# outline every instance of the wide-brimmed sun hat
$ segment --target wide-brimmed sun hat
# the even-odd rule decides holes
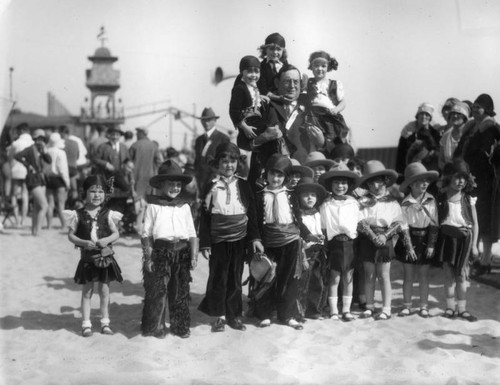
[[[328,170],[334,163],[334,161],[330,159],[327,159],[323,153],[316,151],[312,151],[314,152],[309,153],[304,162],[304,165],[311,168],[322,165]]]
[[[325,187],[325,188],[330,189],[331,184],[331,180],[337,178],[337,179],[344,178],[349,179],[351,182],[353,187],[358,185],[360,178],[356,173],[350,170],[344,162],[336,162],[326,173],[322,174],[319,178],[319,183]]]
[[[317,199],[317,204],[321,203],[324,199],[326,197],[327,193],[326,189],[320,184],[316,183],[312,177],[303,177],[294,188],[295,193],[299,196],[303,193],[308,192],[312,192],[316,193]]]
[[[366,162],[363,172],[363,177],[360,178],[359,185],[361,186],[371,179],[381,176],[387,177],[387,187],[393,185],[398,177],[398,173],[394,170],[390,169],[386,169],[384,165],[381,161],[375,160],[371,160]]]
[[[157,189],[161,188],[162,183],[167,180],[174,181],[179,181],[186,184],[192,182],[193,176],[184,174],[181,168],[174,160],[168,160],[161,164],[158,171],[158,175],[153,176],[149,181],[150,186]]]
[[[301,165],[299,161],[295,159],[291,159],[292,166],[290,169],[290,174],[296,173],[300,173],[302,178],[305,177],[311,177],[311,179],[314,175],[314,171],[309,167]]]
[[[421,179],[428,179],[432,182],[438,179],[439,175],[438,171],[432,171],[427,170],[423,164],[419,162],[414,162],[406,166],[404,173],[404,180],[401,184],[400,189],[401,192],[405,192],[410,185],[414,182]]]

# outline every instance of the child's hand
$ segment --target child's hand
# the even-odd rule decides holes
[[[107,246],[102,240],[98,240],[96,243],[96,246],[100,248],[103,248]]]
[[[304,270],[308,270],[310,266],[310,265],[307,259],[305,257],[303,260],[302,266]]]
[[[308,243],[312,242],[313,243],[322,243],[322,238],[319,236],[311,234],[308,234],[305,238],[306,242]]]
[[[426,253],[426,259],[428,259],[432,258],[432,257],[434,253],[434,248],[427,248]]]
[[[336,108],[334,107],[332,108],[330,108],[329,111],[331,115],[337,115],[338,112]]]
[[[387,241],[387,238],[382,234],[378,234],[380,235],[377,235],[374,241],[374,242],[377,247],[381,247],[385,245]]]
[[[245,124],[246,125],[241,125],[241,129],[242,129],[246,137],[252,139],[257,137],[257,136],[255,132],[256,128]]]
[[[254,253],[258,252],[259,253],[264,253],[264,248],[260,240],[254,240],[252,243],[252,248]]]
[[[478,257],[479,253],[479,251],[477,245],[473,245],[472,248],[471,252],[473,257],[476,258]]]
[[[270,102],[270,98],[269,97],[264,95],[260,95],[260,98],[263,103],[268,103]]]
[[[211,249],[205,249],[201,250],[201,253],[203,257],[207,260],[209,260],[211,253]]]
[[[154,265],[151,259],[149,258],[148,258],[144,260],[143,265],[143,269],[149,273],[152,273],[154,270]]]
[[[97,247],[95,243],[93,241],[89,240],[86,240],[82,243],[84,243],[82,247],[85,249],[90,250],[96,249]]]
[[[415,261],[417,260],[417,256],[414,250],[412,248],[411,250],[408,254],[408,259],[411,261]]]

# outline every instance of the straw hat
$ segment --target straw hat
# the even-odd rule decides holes
[[[384,176],[388,178],[387,187],[388,187],[395,183],[396,179],[397,179],[398,175],[396,171],[391,169],[386,169],[383,163],[377,160],[371,160],[365,163],[364,169],[364,173],[359,182],[360,187],[369,180],[379,176]]]
[[[314,171],[309,167],[301,165],[299,161],[295,159],[291,159],[292,166],[290,170],[290,174],[296,173],[300,173],[302,178],[304,177],[308,177],[313,178],[314,174]]]
[[[360,177],[354,172],[349,169],[345,163],[341,162],[335,163],[326,173],[322,174],[319,178],[319,183],[328,189],[330,188],[331,184],[331,180],[335,178],[346,178],[350,180],[353,186],[357,185],[359,183]]]
[[[183,174],[181,167],[175,162],[171,160],[168,160],[161,164],[158,171],[158,175],[153,176],[149,181],[150,186],[154,188],[161,188],[161,183],[167,180],[174,181],[180,181],[186,184],[192,181],[193,177],[190,175]]]
[[[316,151],[312,151],[314,152],[309,153],[304,162],[304,165],[311,168],[322,165],[327,169],[329,169],[334,163],[334,161],[330,159],[327,159],[323,153]]]
[[[270,282],[274,279],[275,271],[275,265],[265,254],[261,254],[260,258],[253,257],[249,265],[249,271],[252,277],[258,282],[259,282],[265,279],[265,282]]]
[[[312,177],[303,177],[298,183],[294,190],[297,196],[305,192],[312,192],[316,193],[317,199],[317,204],[324,200],[327,194],[326,190],[321,184],[315,183]]]
[[[418,180],[426,178],[434,181],[438,179],[439,175],[438,171],[428,171],[422,163],[418,162],[414,162],[409,164],[405,169],[404,174],[404,180],[400,187],[400,192],[405,192],[408,187],[414,182]]]

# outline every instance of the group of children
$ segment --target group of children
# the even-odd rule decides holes
[[[239,149],[255,150],[259,133],[274,128],[276,122],[272,116],[264,116],[260,107],[270,101],[282,101],[275,84],[276,74],[286,63],[285,39],[277,33],[268,36],[262,48],[262,62],[252,56],[245,56],[240,63],[240,75],[235,81],[230,106],[230,115],[239,131],[237,145],[229,142],[218,145],[211,167],[218,173],[204,192],[199,229],[195,228],[190,207],[182,188],[192,180],[174,161],[166,161],[149,183],[159,194],[148,197],[141,237],[145,296],[141,327],[143,336],[165,337],[167,310],[170,318],[170,332],[182,338],[190,336],[189,283],[200,252],[209,262],[209,274],[205,296],[197,309],[213,318],[212,332],[223,332],[227,326],[244,332],[242,282],[245,261],[250,267],[248,316],[253,315],[259,319],[258,327],[270,327],[275,312],[279,323],[301,331],[305,318],[352,321],[356,318],[351,311],[355,288],[361,311],[359,318],[390,319],[392,311],[391,262],[396,258],[404,264],[403,306],[398,316],[412,315],[412,292],[414,271],[418,271],[420,292],[419,316],[428,318],[429,266],[436,264],[443,266],[445,271],[446,317],[474,321],[478,319],[466,309],[466,290],[470,255],[477,255],[477,218],[474,199],[468,193],[475,186],[467,165],[462,159],[446,164],[439,186],[440,195],[435,197],[426,191],[438,178],[438,173],[426,169],[420,162],[407,165],[399,191],[406,195],[401,201],[394,192],[397,173],[376,160],[360,163],[349,145],[332,141],[345,135],[345,123],[340,113],[345,105],[341,83],[326,78],[326,73],[339,65],[325,51],[317,51],[310,56],[310,67],[315,77],[307,82],[308,115],[322,130],[327,143],[328,160],[322,152],[311,152],[303,165],[290,158],[283,136],[278,137],[275,153],[266,159],[262,175],[263,185],[256,187],[237,174],[243,158]],[[95,282],[99,285],[102,334],[112,334],[108,311],[110,281],[122,281],[120,269],[113,255],[112,245],[119,237],[116,222],[121,215],[105,208],[110,186],[101,177],[90,176],[83,184],[85,207],[67,212],[70,241],[82,251],[74,281],[82,285],[82,336],[91,336],[90,302]],[[376,312],[374,297],[377,278],[382,290],[382,309]]]

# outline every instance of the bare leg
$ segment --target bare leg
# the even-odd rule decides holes
[[[47,228],[50,229],[52,228],[52,224],[54,209],[55,205],[54,198],[54,190],[50,189],[46,189],[46,194],[48,207],[47,212],[46,219],[47,217]]]
[[[63,230],[65,230],[66,226],[66,222],[62,213],[65,208],[67,197],[68,192],[67,192],[66,188],[62,187],[61,187],[57,189],[56,194],[56,203],[57,213],[61,222],[62,231]]]
[[[383,309],[385,313],[390,314],[390,310],[392,301],[392,288],[390,278],[390,270],[391,262],[386,262],[384,263],[379,263],[376,265],[377,271],[377,275],[382,285]],[[387,313],[388,309],[389,313]]]
[[[427,308],[428,304],[429,284],[428,276],[429,270],[429,265],[422,265],[418,267],[419,281],[420,308]]]
[[[98,288],[99,288],[100,302],[100,309],[103,323],[105,324],[109,324],[109,304],[110,300],[109,289],[109,284],[100,282]],[[103,321],[107,321],[107,323],[105,322]]]
[[[48,205],[46,197],[45,186],[38,186],[32,190],[33,197],[34,209],[32,221],[33,221],[32,230],[32,234],[36,236],[41,229],[43,221],[46,215],[48,209]]]
[[[91,300],[93,292],[94,284],[93,282],[86,282],[82,287],[81,309],[82,313],[82,327],[90,327]]]

